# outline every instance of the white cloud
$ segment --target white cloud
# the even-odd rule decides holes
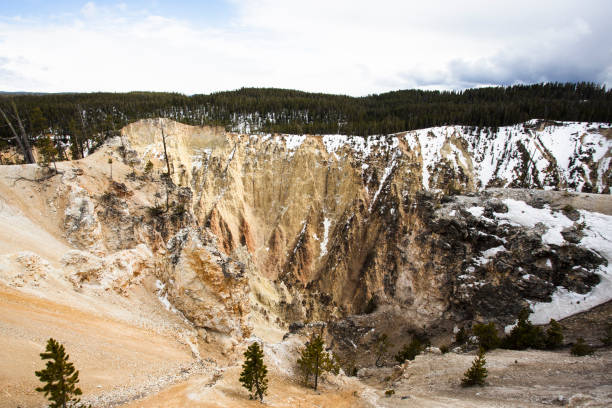
[[[232,0],[236,18],[210,26],[200,26],[195,19],[189,21],[132,10],[124,3],[106,7],[89,1],[73,14],[41,20],[4,18],[0,23],[0,90],[93,91],[161,90],[191,93],[230,89],[246,86],[269,86],[359,95],[407,87],[447,88],[553,80],[585,80],[612,83],[612,32],[606,19],[612,13],[612,3],[605,1],[483,1],[408,1],[312,0],[308,1]]]

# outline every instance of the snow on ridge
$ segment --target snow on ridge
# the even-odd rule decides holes
[[[490,259],[495,257],[497,253],[501,252],[506,250],[504,246],[500,245],[501,246],[494,247],[486,250],[482,253],[482,257],[475,259],[475,262],[480,265],[483,265],[488,263]]]
[[[590,170],[583,161],[591,155],[596,167],[598,177],[595,189],[599,192],[604,190],[603,175],[611,165],[612,141],[600,133],[597,129],[610,129],[612,125],[604,123],[566,122],[556,122],[541,129],[534,129],[539,120],[532,120],[524,123],[498,128],[494,134],[492,129],[463,126],[444,126],[421,129],[405,132],[404,138],[412,151],[419,152],[422,160],[422,173],[423,187],[429,190],[430,171],[434,169],[442,158],[448,159],[456,167],[468,168],[468,158],[450,139],[455,136],[468,142],[466,152],[473,165],[474,181],[479,181],[480,188],[484,188],[495,178],[504,182],[506,186],[514,180],[522,170],[524,153],[521,149],[526,150],[529,157],[529,166],[531,171],[536,174],[536,179],[531,180],[534,185],[546,185],[545,171],[553,169],[561,175],[561,181],[575,186],[580,191],[585,183],[579,171],[572,171],[572,169],[582,169],[589,176]],[[440,151],[447,142],[450,146],[450,154],[444,154]]]
[[[379,135],[363,137],[364,136],[351,136],[334,134],[336,135],[323,135],[322,140],[328,154],[332,154],[338,157],[336,153],[344,148],[349,147],[353,153],[358,155],[362,158],[367,158],[375,148],[382,148],[386,150],[396,150],[399,146],[399,137],[391,135],[387,136]]]
[[[612,165],[612,139],[607,138],[600,130],[612,128],[612,124],[579,122],[550,122],[544,127],[539,127],[540,120],[533,119],[527,122],[493,129],[459,125],[433,127],[396,133],[386,136],[379,135],[366,137],[335,134],[310,137],[320,138],[328,154],[338,159],[341,154],[352,154],[363,160],[378,152],[399,151],[399,138],[403,139],[408,147],[422,162],[422,184],[424,189],[429,190],[432,177],[437,173],[441,159],[447,159],[457,172],[460,168],[474,182],[475,188],[484,189],[494,180],[500,187],[506,187],[518,178],[522,178],[525,166],[529,169],[526,181],[534,187],[550,188],[567,186],[571,190],[581,191],[586,183],[593,184],[593,192],[603,192],[606,187],[605,174]],[[261,137],[260,141],[284,145],[292,158],[308,135],[268,135]]]
[[[305,135],[285,135],[284,138],[286,148],[290,151],[289,157],[294,157],[292,156],[296,153],[295,152],[301,145],[301,144],[305,141],[306,137]]]

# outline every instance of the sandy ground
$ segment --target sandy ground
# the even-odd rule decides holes
[[[40,384],[33,372],[45,367],[38,354],[44,350],[48,338],[53,337],[65,345],[71,360],[80,371],[81,387],[85,396],[94,396],[106,393],[119,393],[146,383],[150,378],[163,376],[191,366],[193,362],[191,350],[170,336],[160,334],[152,330],[141,328],[110,318],[87,312],[17,291],[4,285],[0,285],[0,384],[1,393],[0,407],[20,407],[40,406],[44,401],[41,395],[33,390]]]
[[[487,354],[487,366],[489,373],[485,387],[462,388],[460,382],[464,371],[469,368],[474,358],[474,353],[437,355],[421,355],[401,369],[399,367],[367,370],[361,381],[343,376],[331,378],[316,392],[285,376],[271,375],[268,394],[264,399],[264,405],[248,399],[248,395],[238,382],[239,366],[230,367],[216,376],[206,375],[197,375],[138,401],[127,404],[129,408],[194,407],[218,408],[223,407],[254,407],[259,406],[284,407],[460,407],[464,408],[489,407],[542,407],[551,405],[577,407],[612,407],[612,350],[598,350],[594,356],[584,357],[574,357],[566,350],[552,352],[495,350]],[[386,397],[385,390],[395,390],[394,396]]]

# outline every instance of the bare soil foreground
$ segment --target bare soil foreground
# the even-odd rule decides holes
[[[486,355],[489,374],[486,387],[462,388],[459,383],[463,372],[472,364],[473,354],[422,355],[402,369],[379,369],[368,371],[362,385],[351,382],[340,385],[326,383],[318,393],[291,381],[273,376],[264,406],[277,407],[504,407],[541,407],[553,405],[575,407],[612,407],[612,350],[600,350],[592,357],[573,357],[566,351],[552,352],[495,350]],[[144,399],[127,405],[129,407],[239,407],[262,406],[257,402],[249,401],[246,393],[240,389],[237,379],[239,370],[235,367],[226,371],[221,379],[215,380],[196,376]],[[394,389],[395,394],[390,397],[385,397],[385,390]]]
[[[487,385],[483,387],[464,388],[459,385],[463,372],[469,368],[475,353],[467,354],[426,355],[417,357],[414,362],[410,362],[403,371],[394,373],[390,370],[388,374],[392,379],[400,374],[398,379],[389,381],[388,389],[395,389],[394,397],[380,399],[377,405],[385,407],[536,407],[554,405],[577,407],[612,407],[612,354],[610,350],[600,351],[589,357],[572,357],[567,350],[559,352],[495,350],[486,355],[488,372]],[[375,386],[384,374],[379,371],[375,376],[364,381]]]

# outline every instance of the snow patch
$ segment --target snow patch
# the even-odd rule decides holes
[[[496,254],[500,252],[505,251],[505,247],[502,245],[500,246],[491,248],[483,252],[481,257],[475,259],[475,263],[476,262],[480,265],[482,265],[488,263],[489,259],[490,259],[496,256]]]
[[[552,296],[552,301],[548,303],[531,302],[530,305],[533,312],[530,316],[530,321],[536,324],[547,324],[551,318],[558,320],[590,309],[612,299],[612,216],[580,210],[581,220],[586,226],[583,231],[585,235],[580,243],[608,260],[608,266],[601,265],[595,272],[600,276],[600,282],[588,294],[578,294],[559,286]]]
[[[320,253],[319,257],[321,258],[327,254],[327,249],[329,234],[329,229],[331,225],[331,221],[327,218],[324,218],[323,224],[324,228],[324,232],[323,239],[320,244]]]
[[[495,213],[496,217],[509,223],[532,228],[539,223],[543,223],[548,229],[542,237],[543,242],[547,244],[563,245],[565,242],[560,232],[565,228],[573,226],[573,222],[561,212],[552,212],[547,204],[543,209],[534,208],[523,201],[511,199],[506,199],[502,201],[508,206],[508,213]]]
[[[467,211],[475,217],[480,218],[478,217],[482,217],[484,211],[484,207],[476,206],[472,206],[474,207],[467,208],[466,211]]]

